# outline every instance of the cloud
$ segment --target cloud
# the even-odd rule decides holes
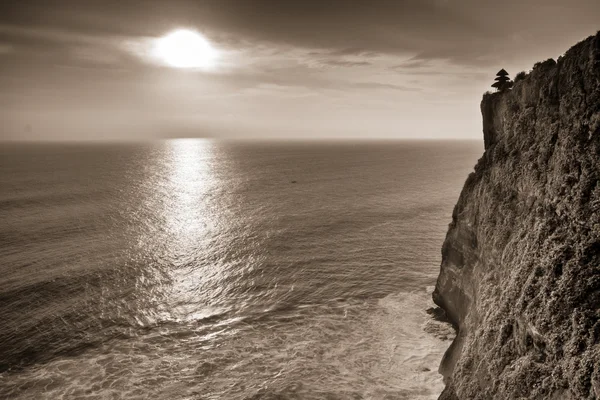
[[[138,37],[157,36],[176,26],[196,27],[215,41],[236,47],[245,42],[268,44],[272,47],[289,46],[328,51],[331,56],[363,55],[373,53],[404,55],[410,53],[422,60],[444,59],[459,65],[488,66],[506,60],[527,55],[531,50],[541,46],[552,46],[564,41],[566,46],[581,37],[595,32],[600,15],[600,3],[596,0],[572,0],[567,8],[563,0],[548,0],[542,3],[535,0],[506,0],[502,2],[474,0],[451,1],[429,0],[328,0],[283,1],[279,0],[171,0],[167,2],[159,0],[125,0],[117,1],[95,0],[21,0],[17,2],[3,2],[0,6],[0,23],[11,23],[26,27],[62,29],[76,34],[96,36]],[[518,37],[528,37],[527,41],[519,41]]]
[[[8,54],[13,52],[14,51],[14,47],[10,44],[0,43],[0,55]]]
[[[430,67],[431,65],[431,60],[427,59],[419,59],[418,57],[414,57],[410,59],[397,65],[392,67],[392,68],[397,69],[406,69],[404,70],[413,69],[421,69],[425,67]]]
[[[368,61],[339,60],[323,60],[322,63],[332,66],[354,67],[370,66],[372,63]]]
[[[325,51],[321,50],[322,51],[316,51],[309,53],[309,55],[316,56],[327,56],[331,57],[348,56],[376,57],[380,55],[380,53],[362,48],[343,48],[339,49],[333,49]]]
[[[140,65],[141,60],[129,46],[130,40],[121,37],[99,36],[82,33],[71,32],[63,29],[43,27],[23,27],[12,25],[0,24],[0,40],[7,43],[0,45],[0,55],[4,50],[13,54],[16,62],[28,62],[35,65],[46,62],[46,66],[56,65],[83,68],[133,68]],[[144,42],[141,38],[136,43]]]
[[[413,92],[422,90],[419,88],[399,85],[387,83],[373,82],[360,82],[354,83],[348,85],[353,88],[364,89],[382,89],[393,90],[406,91]]]

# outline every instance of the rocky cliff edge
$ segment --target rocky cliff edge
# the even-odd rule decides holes
[[[505,92],[485,94],[481,103],[485,152],[466,182],[455,209],[443,247],[441,269],[433,298],[458,328],[458,335],[445,355],[439,368],[447,384],[441,399],[600,399],[600,32],[573,47],[558,59],[538,63],[530,73],[515,81],[513,89]]]

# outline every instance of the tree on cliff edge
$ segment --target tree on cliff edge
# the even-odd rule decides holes
[[[498,91],[503,92],[513,87],[513,81],[507,76],[509,75],[507,71],[503,69],[502,69],[496,74],[497,76],[495,79],[496,82],[494,84],[490,85],[498,90]]]

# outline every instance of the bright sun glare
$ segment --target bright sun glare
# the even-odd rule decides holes
[[[155,47],[155,55],[170,66],[178,68],[209,68],[213,66],[216,58],[216,51],[206,39],[200,33],[190,30],[181,29],[172,32],[157,40]]]

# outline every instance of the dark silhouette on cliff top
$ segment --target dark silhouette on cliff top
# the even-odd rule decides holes
[[[497,76],[495,79],[496,82],[490,86],[495,87],[498,91],[502,92],[512,88],[513,84],[513,83],[512,79],[511,81],[508,75],[509,75],[507,71],[503,69],[502,69],[496,74]]]

